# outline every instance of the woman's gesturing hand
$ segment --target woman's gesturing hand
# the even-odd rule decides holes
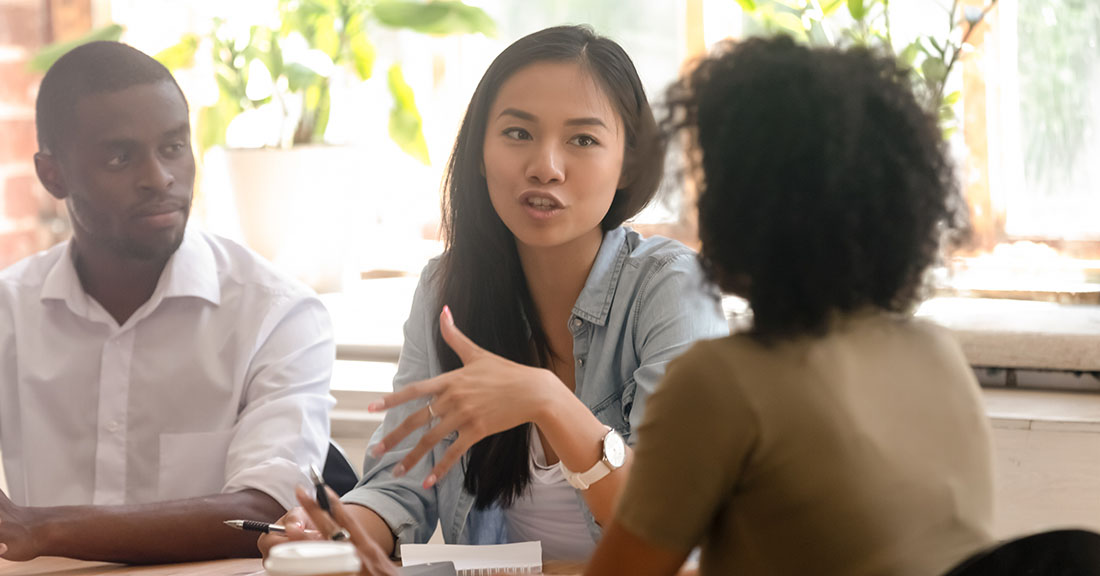
[[[331,515],[325,512],[300,485],[296,490],[296,494],[303,511],[313,523],[325,533],[333,533],[342,528],[349,534],[350,541],[354,544],[359,554],[362,566],[359,576],[397,576],[398,570],[376,541],[371,539],[366,530],[349,514],[337,495],[329,487],[325,487],[331,509]]]
[[[445,306],[439,319],[442,337],[461,359],[463,367],[429,379],[411,384],[371,404],[369,410],[380,411],[421,398],[428,398],[428,405],[410,415],[400,425],[373,447],[372,454],[377,457],[398,444],[412,432],[424,426],[431,426],[418,443],[392,471],[395,476],[403,475],[450,433],[457,431],[458,436],[422,483],[425,488],[430,488],[478,441],[488,436],[535,420],[557,389],[551,385],[561,383],[550,371],[518,364],[482,349],[463,334],[455,325],[449,308]]]

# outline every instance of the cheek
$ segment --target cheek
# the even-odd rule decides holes
[[[97,207],[99,203],[91,199],[83,192],[69,194],[67,206],[71,218],[76,226],[90,232],[102,232],[111,227],[110,219],[106,213]]]
[[[621,156],[616,157],[607,157],[595,159],[587,163],[583,172],[584,181],[583,185],[585,189],[596,192],[588,196],[592,201],[609,206],[613,199],[621,178],[622,166]]]
[[[499,148],[486,145],[485,152],[483,156],[483,175],[486,181],[490,198],[495,209],[500,210],[498,202],[508,195],[508,186],[511,176],[508,171],[510,166],[515,166],[516,162],[508,157],[506,151]]]

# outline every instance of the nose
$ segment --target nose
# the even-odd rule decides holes
[[[562,152],[555,142],[547,141],[535,151],[534,155],[530,158],[526,171],[526,176],[530,181],[542,184],[563,182],[565,177],[564,168],[564,160]]]
[[[156,154],[149,154],[143,165],[140,174],[139,186],[143,189],[159,193],[169,190],[175,184],[175,178],[173,174],[166,165],[163,159]]]

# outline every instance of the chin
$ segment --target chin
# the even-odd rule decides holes
[[[184,227],[180,229],[165,233],[156,238],[144,239],[130,239],[122,246],[124,255],[136,260],[147,261],[165,260],[175,253],[182,243],[184,236]]]

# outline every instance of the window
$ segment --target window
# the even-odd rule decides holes
[[[989,59],[984,68],[987,86],[990,192],[993,209],[1004,213],[999,237],[1004,240],[1028,239],[1052,240],[1076,253],[1100,258],[1100,161],[1100,67],[1100,4],[1087,0],[1022,0],[999,3],[989,43]]]

